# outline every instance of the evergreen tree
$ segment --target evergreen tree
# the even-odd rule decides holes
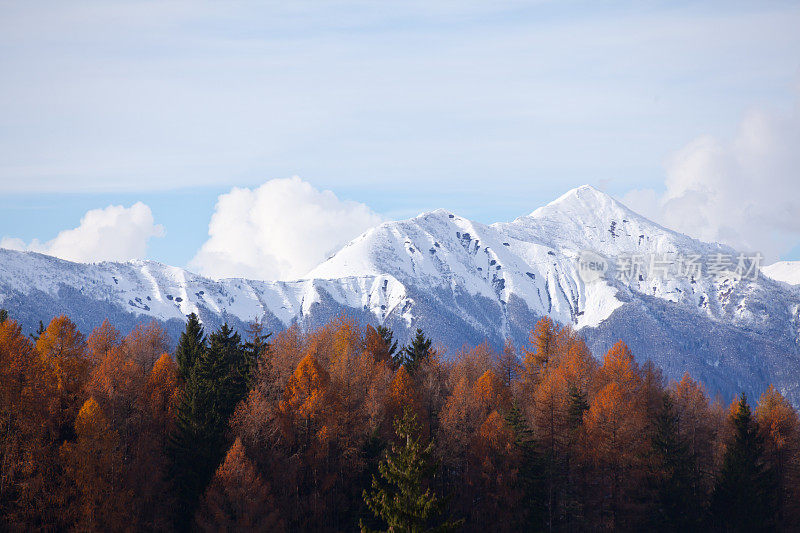
[[[398,345],[397,341],[393,339],[393,331],[390,329],[382,325],[380,325],[375,328],[375,330],[382,339],[384,343],[388,350],[389,355],[393,360],[396,359],[396,353]]]
[[[661,410],[657,413],[652,441],[654,471],[651,478],[654,482],[657,508],[653,516],[653,528],[662,531],[691,531],[699,528],[702,515],[702,496],[694,491],[698,484],[692,479],[691,458],[688,446],[681,437],[678,428],[678,417],[671,397],[665,393]]]
[[[29,334],[30,338],[35,342],[38,341],[39,337],[44,333],[46,329],[44,325],[42,320],[39,320],[39,325],[38,323],[37,330],[33,333]]]
[[[537,531],[543,528],[545,520],[545,505],[542,498],[543,490],[543,470],[542,459],[535,440],[533,431],[516,402],[515,402],[506,416],[506,422],[511,429],[514,437],[514,446],[519,458],[519,468],[515,485],[522,495],[521,500],[526,507],[520,511],[519,529]]]
[[[763,455],[764,449],[763,439],[759,433],[757,423],[753,417],[745,395],[742,394],[731,415],[733,434],[726,446],[722,467],[716,483],[712,501],[713,518],[718,527],[727,531],[766,531],[772,529],[776,499],[776,492],[772,486],[772,473],[766,468]]]
[[[269,339],[273,333],[265,333],[264,325],[260,322],[251,322],[247,328],[247,340],[243,343],[242,359],[240,367],[238,371],[241,375],[242,383],[242,391],[243,397],[247,394],[252,387],[253,381],[260,359],[270,352]]]
[[[189,528],[198,498],[209,482],[222,459],[227,448],[226,435],[228,420],[239,401],[248,393],[250,363],[248,354],[241,342],[241,337],[225,323],[220,329],[209,336],[207,348],[201,351],[191,368],[177,413],[176,430],[171,439],[169,449],[172,462],[172,473],[180,503],[176,525],[181,529]],[[196,328],[190,338],[199,338]]]
[[[227,324],[223,324],[220,329],[210,335],[208,339],[209,344],[202,370],[198,375],[210,382],[216,384],[217,400],[216,407],[219,411],[220,418],[226,420],[232,413],[240,399],[246,394],[249,383],[249,375],[252,368],[252,351],[246,350],[242,344],[240,335],[230,328]],[[208,376],[201,376],[202,372],[206,372]]]
[[[587,394],[575,385],[570,385],[568,390],[569,398],[569,402],[568,417],[570,426],[573,430],[582,425],[584,413],[589,409],[589,404],[587,400]]]
[[[175,354],[180,376],[183,380],[188,380],[195,364],[200,358],[206,347],[206,342],[203,328],[196,313],[191,313],[188,317],[186,327],[180,338]]]
[[[419,436],[420,427],[412,410],[406,409],[402,418],[395,420],[395,431],[399,442],[391,446],[391,451],[378,466],[382,481],[373,475],[371,492],[363,491],[364,501],[376,517],[386,523],[390,532],[450,531],[460,525],[462,521],[441,521],[440,516],[443,509],[443,502],[428,486],[435,473],[436,467],[431,458],[433,442],[423,445]],[[360,525],[362,532],[372,531],[361,520]]]
[[[0,309],[0,324],[4,323],[8,318],[8,311],[5,309]]]
[[[269,339],[273,333],[265,333],[265,329],[263,323],[259,322],[251,322],[247,328],[247,340],[244,344],[244,349],[246,353],[246,360],[252,363],[252,367],[247,370],[252,370],[255,366],[259,358],[270,349]]]
[[[410,345],[405,347],[395,358],[396,364],[405,366],[408,371],[413,374],[421,362],[429,357],[431,349],[432,343],[431,339],[427,338],[421,329],[417,329],[415,336]]]
[[[565,500],[566,520],[568,524],[568,529],[573,529],[576,524],[582,524],[584,520],[584,505],[585,485],[579,472],[580,468],[579,453],[577,452],[583,420],[584,413],[589,410],[589,404],[587,398],[587,394],[574,384],[570,384],[568,388],[568,400],[567,421],[570,432],[570,440],[569,451],[565,455],[566,487]]]

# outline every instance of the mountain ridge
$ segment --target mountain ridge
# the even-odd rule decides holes
[[[300,279],[288,281],[249,280],[241,278],[211,279],[153,261],[74,263],[39,254],[0,250],[0,302],[29,329],[63,311],[78,319],[80,328],[88,331],[109,314],[128,326],[152,318],[163,322],[174,337],[181,329],[185,315],[195,311],[210,329],[226,321],[238,327],[258,319],[275,332],[290,326],[314,327],[343,312],[364,322],[388,325],[403,342],[419,326],[452,353],[465,344],[486,341],[499,348],[507,337],[520,347],[537,319],[546,315],[581,332],[597,357],[620,338],[630,344],[639,357],[652,358],[673,379],[688,370],[728,397],[743,388],[753,394],[769,380],[794,402],[800,402],[800,297],[796,288],[760,275],[752,280],[725,270],[716,276],[684,276],[643,270],[629,279],[620,276],[619,264],[624,256],[659,257],[672,264],[685,256],[736,255],[735,250],[719,244],[702,242],[656,224],[590,185],[573,189],[552,202],[510,222],[485,225],[439,208],[410,219],[383,223],[359,235]],[[588,252],[610,269],[597,279],[585,279],[579,263]]]

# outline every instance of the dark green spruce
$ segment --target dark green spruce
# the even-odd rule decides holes
[[[408,371],[413,374],[422,362],[427,359],[430,355],[432,343],[431,339],[427,338],[421,329],[417,329],[411,344],[399,352],[395,358],[396,364],[405,366]]]
[[[206,341],[203,328],[196,313],[191,313],[187,318],[186,328],[180,337],[178,345],[175,353],[179,374],[184,381],[188,380],[195,364],[200,358],[205,350],[206,346]]]
[[[677,412],[669,394],[665,394],[661,408],[654,423],[654,431],[652,439],[652,464],[654,471],[652,478],[655,495],[655,511],[651,516],[653,529],[659,531],[697,531],[702,525],[704,497],[698,492],[699,480],[695,480],[691,466],[692,458],[687,444],[679,433],[679,421]]]
[[[242,343],[240,335],[225,324],[204,341],[199,323],[190,316],[178,350],[187,376],[184,381],[184,391],[178,408],[176,428],[169,445],[173,480],[179,504],[176,515],[176,527],[185,530],[189,528],[198,500],[223,458],[228,445],[226,432],[229,419],[239,401],[248,394],[254,349],[249,349]]]
[[[388,527],[383,531],[399,532],[440,532],[451,531],[461,525],[462,521],[450,521],[441,518],[444,510],[444,503],[429,486],[438,467],[432,459],[433,441],[426,445],[421,442],[420,426],[412,412],[406,408],[402,417],[395,420],[395,430],[397,441],[378,466],[380,478],[373,476],[371,491],[363,491],[363,497],[368,507],[379,521]],[[362,533],[374,531],[361,520],[360,525]]]
[[[766,466],[764,460],[764,442],[759,433],[757,421],[753,417],[745,395],[742,394],[733,414],[733,434],[727,443],[721,470],[718,477],[712,500],[712,513],[715,526],[723,531],[769,531],[774,529],[774,520],[777,498],[773,474]]]

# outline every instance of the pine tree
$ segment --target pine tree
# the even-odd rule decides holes
[[[665,393],[661,409],[654,423],[654,432],[652,440],[654,473],[650,476],[655,486],[657,508],[653,518],[653,528],[660,531],[686,531],[695,530],[699,527],[702,514],[702,501],[693,489],[697,485],[692,480],[691,457],[688,446],[681,436],[678,429],[678,416],[671,397]]]
[[[250,374],[254,366],[254,351],[245,349],[241,342],[241,336],[230,328],[227,324],[223,324],[218,331],[211,334],[208,339],[209,346],[205,354],[206,358],[203,372],[209,372],[208,379],[215,383],[219,382],[218,393],[220,417],[226,420],[230,416],[238,403],[247,393],[250,381]]]
[[[38,323],[37,330],[33,333],[29,334],[30,338],[35,342],[38,341],[39,337],[44,333],[45,329],[46,329],[42,320],[39,320],[39,325]]]
[[[8,318],[8,311],[5,309],[0,309],[0,324],[4,323]]]
[[[268,341],[272,334],[271,332],[265,334],[265,329],[262,322],[251,322],[247,328],[247,339],[243,347],[243,353],[244,359],[240,370],[245,375],[248,390],[250,384],[250,380],[253,376],[258,365],[258,362],[261,357],[269,353],[270,345]]]
[[[226,323],[221,328],[208,337],[208,346],[195,361],[191,369],[178,410],[175,432],[170,441],[169,449],[172,460],[172,474],[180,504],[176,525],[183,529],[188,528],[199,496],[211,479],[225,452],[226,446],[225,435],[229,418],[239,401],[246,395],[249,382],[249,365],[246,352],[241,344],[241,338]],[[200,338],[193,327],[195,339]]]
[[[206,345],[206,341],[203,328],[196,313],[191,313],[188,317],[186,327],[180,338],[175,354],[180,376],[184,381],[188,380],[194,366],[201,356],[205,349]]]
[[[450,531],[459,526],[463,521],[443,521],[439,518],[443,509],[443,502],[428,485],[435,474],[436,467],[431,458],[433,442],[423,445],[419,436],[420,428],[415,416],[410,410],[406,410],[402,418],[395,420],[395,431],[399,442],[391,446],[391,451],[378,466],[381,480],[373,475],[371,492],[363,491],[363,497],[367,505],[376,517],[386,523],[390,532]],[[361,520],[360,525],[362,532],[372,531]]]
[[[543,491],[543,467],[541,455],[539,452],[532,428],[530,427],[516,401],[506,416],[506,421],[514,434],[514,447],[519,457],[519,469],[515,483],[516,487],[522,494],[521,500],[526,507],[520,512],[520,529],[536,531],[543,529],[545,520],[545,505],[542,497]]]
[[[387,327],[382,325],[380,325],[375,328],[376,333],[382,338],[384,344],[387,349],[389,357],[394,359],[397,349],[398,345],[397,341],[393,339],[393,331]]]
[[[177,412],[175,432],[171,435],[168,447],[170,462],[170,472],[179,506],[175,511],[176,526],[179,531],[190,530],[190,518],[193,514],[197,498],[207,483],[216,466],[215,459],[221,447],[221,433],[222,425],[214,405],[214,398],[207,389],[207,384],[197,379],[192,375],[186,383]]]
[[[772,486],[772,473],[766,467],[764,460],[764,444],[744,393],[738,401],[734,403],[730,418],[733,434],[727,444],[720,473],[718,477],[712,500],[712,513],[717,526],[727,531],[762,531],[771,530],[775,509],[776,492]]]
[[[568,390],[569,398],[568,418],[571,429],[576,429],[583,424],[583,414],[589,409],[589,405],[586,393],[582,391],[576,385],[570,385]]]
[[[406,367],[411,374],[419,367],[420,363],[430,356],[432,341],[426,337],[421,329],[417,329],[415,336],[411,344],[403,349],[396,358],[396,363]]]

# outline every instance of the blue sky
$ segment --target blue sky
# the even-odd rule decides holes
[[[206,240],[217,197],[238,186],[254,189],[269,180],[297,176],[319,190],[331,190],[340,199],[363,203],[384,219],[403,218],[441,206],[483,222],[514,219],[582,183],[597,185],[665,223],[698,207],[687,201],[698,189],[711,195],[717,213],[731,213],[731,206],[757,197],[758,204],[743,209],[770,242],[761,243],[737,223],[712,213],[679,230],[770,251],[773,258],[800,259],[800,228],[792,220],[800,204],[781,205],[785,218],[772,217],[770,204],[800,193],[791,147],[800,138],[797,115],[800,78],[800,7],[797,3],[579,2],[37,2],[0,2],[0,237],[47,242],[61,231],[77,227],[87,210],[144,202],[165,232],[148,240],[147,257],[172,264],[187,266]],[[713,188],[760,189],[760,175],[767,175],[778,195],[716,193]]]

